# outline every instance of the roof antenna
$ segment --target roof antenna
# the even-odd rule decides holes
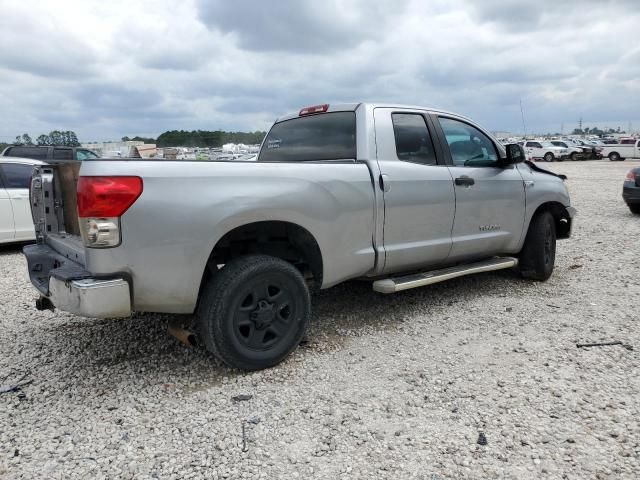
[[[522,120],[524,135],[525,140],[527,135],[526,132],[526,127],[524,114],[521,97],[520,99],[520,107],[522,119]]]

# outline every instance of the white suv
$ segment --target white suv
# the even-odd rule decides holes
[[[569,149],[553,145],[551,142],[539,140],[529,140],[524,142],[523,147],[527,153],[527,155],[537,160],[542,159],[547,162],[551,162],[555,160],[562,161],[569,157]]]
[[[42,161],[24,158],[0,157],[0,244],[7,243],[30,241],[35,240],[35,231],[31,213],[29,191],[33,167],[37,165],[44,165]]]

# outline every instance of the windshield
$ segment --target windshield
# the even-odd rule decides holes
[[[263,162],[331,160],[356,159],[356,117],[355,112],[342,112],[326,113],[296,118],[275,124],[269,132],[263,143],[258,159]]]

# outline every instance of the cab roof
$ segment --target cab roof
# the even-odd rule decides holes
[[[362,102],[358,103],[348,103],[326,104],[311,106],[305,106],[299,111],[294,113],[290,113],[277,118],[274,123],[276,123],[300,117],[302,111],[309,108],[327,105],[327,109],[316,114],[345,111],[355,111],[359,108],[369,109],[382,108],[394,108],[412,110],[420,110],[450,115],[471,121],[468,117],[458,114],[439,109],[421,106],[384,103],[375,103]]]

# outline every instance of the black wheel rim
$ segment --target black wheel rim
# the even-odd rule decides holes
[[[271,350],[281,344],[293,333],[294,321],[297,317],[297,304],[286,282],[274,276],[273,278],[265,277],[253,279],[242,288],[238,295],[234,313],[233,332],[235,339],[242,348],[255,352]]]

